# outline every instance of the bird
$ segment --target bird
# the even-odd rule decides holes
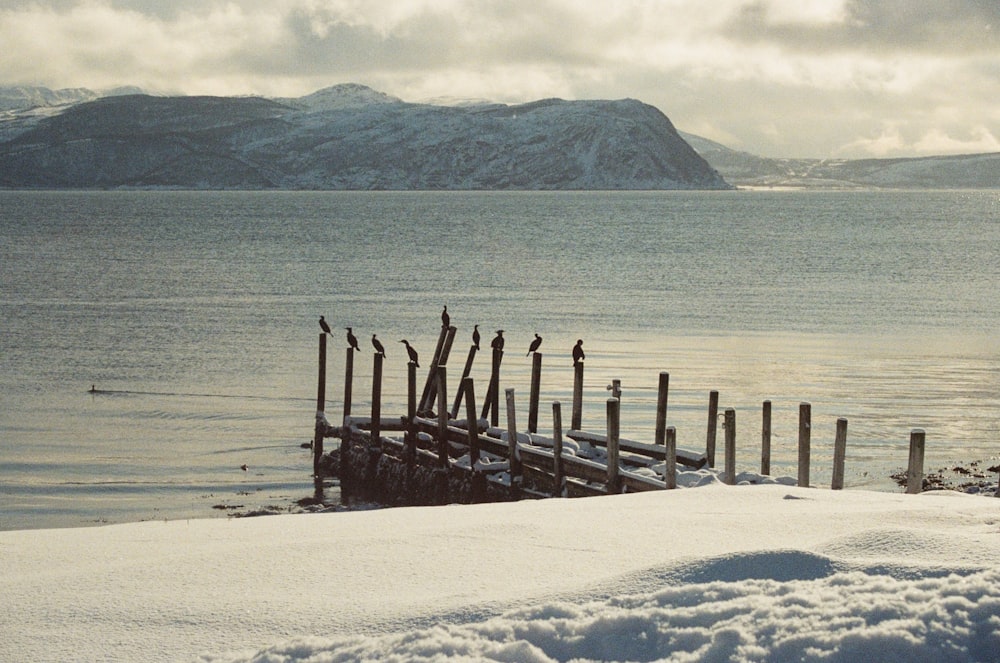
[[[347,339],[350,348],[352,348],[356,351],[360,351],[357,338],[353,333],[351,327],[346,327],[347,333]]]
[[[331,329],[328,323],[325,321],[324,316],[320,316],[319,320],[319,324],[324,334],[331,334]]]
[[[537,351],[541,344],[542,338],[539,334],[535,333],[535,339],[531,343],[528,351],[526,355],[527,356]]]
[[[385,359],[385,351],[383,346],[380,341],[376,338],[376,334],[373,334],[372,337],[372,341],[371,341],[377,355],[379,355]]]
[[[239,468],[245,472],[249,471],[248,470],[248,465],[246,464],[242,464]]]
[[[412,347],[406,339],[399,341],[404,344],[406,348],[410,360],[414,365],[415,367],[419,368],[418,358],[418,354],[416,350]]]
[[[578,339],[578,340],[573,348],[572,353],[574,364],[584,360],[586,356],[582,347],[583,341],[582,339]]]
[[[447,305],[444,305],[442,313],[441,312],[442,327],[446,328],[446,329],[450,327],[450,317],[447,311]]]
[[[502,350],[504,346],[504,338],[502,337],[503,331],[502,329],[496,331],[496,336],[491,342],[491,347],[497,350]]]
[[[480,339],[481,341],[480,333],[478,329],[478,324],[476,324],[473,331],[472,338],[474,346],[475,346],[476,350],[480,350]]]

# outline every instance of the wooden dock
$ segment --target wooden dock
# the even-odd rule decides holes
[[[599,432],[581,430],[584,361],[574,361],[574,385],[570,427],[563,431],[561,402],[552,402],[552,434],[544,437],[537,430],[542,353],[533,353],[527,428],[517,428],[514,388],[505,388],[505,427],[500,428],[500,376],[503,348],[493,348],[490,377],[481,409],[477,409],[474,380],[469,375],[479,347],[471,346],[452,403],[448,408],[448,365],[456,329],[444,324],[422,390],[418,395],[416,363],[408,362],[407,413],[394,417],[381,416],[382,354],[373,354],[372,402],[370,416],[355,416],[352,411],[354,349],[346,349],[344,407],[339,426],[331,424],[325,411],[327,332],[319,336],[319,376],[316,423],[313,444],[314,474],[318,477],[333,475],[340,479],[342,501],[371,501],[388,505],[425,505],[506,501],[528,498],[589,496],[677,488],[677,472],[715,468],[719,392],[709,392],[705,452],[677,449],[675,428],[666,424],[670,374],[660,373],[653,444],[620,438],[620,382],[615,380],[606,403],[606,430]],[[723,411],[723,467],[716,472],[724,483],[736,484],[736,411],[730,408]],[[799,404],[798,486],[810,486],[811,405]],[[924,432],[916,429],[912,431],[906,493],[922,491]],[[847,434],[847,419],[837,419],[831,489],[843,489]],[[760,475],[770,475],[770,401],[763,401]],[[340,438],[339,450],[324,454],[324,439]],[[458,417],[464,403],[464,418]]]

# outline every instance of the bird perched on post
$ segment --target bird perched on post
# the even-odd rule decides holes
[[[573,348],[572,353],[574,364],[581,362],[585,359],[585,355],[582,347],[583,341],[582,339],[578,339],[578,340]]]
[[[526,355],[527,356],[537,351],[541,344],[542,338],[539,334],[535,333],[535,339],[531,343],[528,351]]]
[[[385,358],[385,352],[384,347],[381,343],[376,337],[376,334],[373,334],[371,342],[375,350],[375,353]]]
[[[410,361],[413,363],[415,367],[419,368],[418,358],[418,354],[416,350],[412,347],[406,339],[399,341],[404,344],[408,353]]]
[[[350,348],[352,348],[356,351],[360,351],[357,338],[353,333],[351,327],[346,327],[347,333],[347,340]]]
[[[441,312],[442,327],[446,329],[450,327],[450,317],[447,311],[447,305],[444,305],[442,313]]]
[[[476,324],[473,331],[472,338],[475,349],[478,350],[480,349],[480,339],[481,341],[480,333],[478,329],[478,324]]]
[[[504,346],[504,338],[502,337],[503,331],[502,329],[496,331],[496,336],[491,342],[491,347],[497,350],[502,350]]]
[[[324,316],[320,316],[319,320],[319,324],[324,334],[331,335],[331,329],[328,323],[325,321]]]

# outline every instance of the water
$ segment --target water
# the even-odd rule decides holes
[[[315,414],[317,321],[322,313],[335,328],[328,369],[328,413],[341,411],[344,346],[342,326],[354,326],[364,349],[355,364],[354,413],[365,412],[371,392],[370,334],[376,332],[388,348],[382,414],[404,413],[406,368],[402,337],[411,341],[429,365],[444,303],[459,330],[455,353],[463,363],[474,322],[487,340],[500,327],[508,340],[503,386],[515,386],[524,411],[531,361],[523,354],[536,331],[544,337],[541,431],[551,424],[551,400],[571,401],[571,347],[581,337],[587,352],[584,427],[601,431],[610,380],[622,379],[623,436],[652,441],[658,373],[670,372],[669,424],[676,426],[680,447],[703,449],[709,389],[720,391],[720,406],[737,408],[738,469],[759,467],[761,400],[773,401],[773,472],[795,476],[798,402],[813,403],[813,484],[828,484],[836,417],[848,417],[847,486],[897,491],[888,474],[905,466],[910,429],[927,430],[928,468],[997,457],[1000,422],[1000,290],[1000,193],[942,192],[592,192],[586,193],[198,192],[0,192],[0,529],[74,526],[161,518],[222,517],[235,511],[288,508],[314,493],[308,444]],[[482,356],[473,371],[481,399],[489,363]]]

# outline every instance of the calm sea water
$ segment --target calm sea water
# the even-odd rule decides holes
[[[73,526],[137,520],[224,516],[236,510],[284,509],[313,493],[309,442],[315,410],[318,316],[324,314],[336,329],[330,353],[327,411],[340,412],[344,355],[343,326],[353,326],[365,349],[356,362],[354,413],[364,412],[371,392],[370,334],[377,333],[388,349],[383,414],[404,413],[406,368],[402,337],[411,341],[429,365],[445,303],[458,330],[457,363],[463,363],[473,323],[488,337],[502,327],[508,340],[503,379],[526,403],[531,360],[522,354],[536,331],[544,337],[543,402],[571,400],[571,345],[581,337],[587,352],[584,427],[602,431],[608,383],[622,380],[623,436],[652,442],[658,373],[670,372],[669,424],[677,427],[679,446],[703,450],[709,390],[720,390],[720,406],[737,408],[738,469],[759,469],[761,401],[773,401],[773,472],[795,476],[798,404],[813,403],[813,484],[828,484],[836,417],[849,418],[847,485],[897,491],[888,474],[905,467],[910,430],[927,430],[928,469],[1000,455],[1000,195],[996,192],[738,192],[706,193],[0,192],[0,529]],[[472,373],[484,394],[487,368],[483,353]],[[543,433],[552,418],[546,405],[539,426]]]

